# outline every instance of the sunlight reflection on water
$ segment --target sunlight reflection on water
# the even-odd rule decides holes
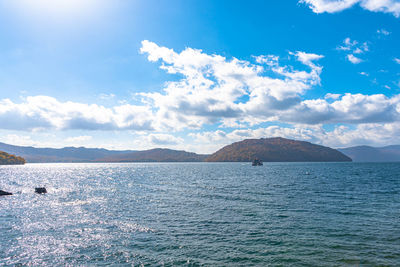
[[[398,198],[400,191],[400,164],[312,163],[271,163],[258,168],[242,163],[193,163],[159,164],[28,164],[24,166],[0,166],[0,189],[15,192],[13,196],[0,198],[0,265],[82,265],[117,264],[188,265],[312,265],[319,266],[323,263],[332,266],[358,263],[366,265],[400,265],[400,205]],[[46,186],[49,194],[41,195],[33,193],[36,186]]]

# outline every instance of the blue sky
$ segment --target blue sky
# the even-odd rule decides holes
[[[44,147],[82,146],[115,149],[145,149],[157,147],[167,147],[206,153],[213,152],[223,145],[243,139],[278,136],[309,141],[333,147],[341,147],[364,144],[377,146],[400,143],[400,15],[400,1],[378,0],[230,1],[174,1],[36,0],[3,0],[0,4],[0,141],[13,144]]]

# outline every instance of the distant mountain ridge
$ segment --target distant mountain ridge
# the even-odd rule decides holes
[[[358,146],[346,148],[338,149],[340,151],[344,154],[352,158],[356,162],[400,162],[400,145],[393,145],[389,146],[381,147],[361,146]]]
[[[27,163],[40,163],[63,162],[185,162],[196,162],[203,161],[208,155],[201,155],[194,153],[184,151],[180,151],[168,149],[154,149],[142,151],[128,150],[124,150],[120,151],[95,148],[73,147],[67,147],[58,149],[52,148],[37,148],[26,146],[16,146],[3,143],[0,142],[0,150],[23,157],[25,158]]]
[[[336,150],[331,148],[318,145],[303,141],[298,141],[277,137],[275,138],[247,139],[224,147],[208,157],[205,161],[212,162],[224,161],[227,162],[247,162],[257,158],[266,162],[337,162],[352,161],[351,158]]]
[[[114,155],[115,156],[100,159],[97,161],[114,162],[202,162],[209,155],[203,155],[190,152],[174,150],[162,148],[152,149],[143,151],[139,151],[133,152]]]
[[[102,158],[113,155],[118,154],[133,152],[129,150],[125,151],[116,151],[96,148],[72,147],[67,147],[58,149],[54,148],[38,148],[27,146],[16,146],[3,143],[0,142],[0,150],[23,157],[24,157],[27,162],[32,163],[55,162],[89,162],[94,161],[97,159]]]
[[[342,161],[369,162],[400,162],[400,145],[394,145],[382,147],[360,146],[337,149],[338,150],[302,141],[298,141],[278,137],[274,138],[247,139],[224,147],[211,155],[204,155],[183,151],[169,149],[159,148],[142,151],[132,150],[110,150],[98,148],[68,147],[58,149],[52,148],[38,148],[26,146],[16,146],[3,143],[0,142],[0,151],[19,156],[23,158],[29,163],[62,162],[199,162],[204,161],[209,162],[240,161],[247,162],[251,161],[256,157],[266,162],[271,161],[289,161],[293,162],[312,161]]]

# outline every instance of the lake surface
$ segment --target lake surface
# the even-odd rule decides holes
[[[220,266],[400,266],[400,163],[266,163],[260,167],[252,167],[250,163],[148,163],[144,164],[28,164],[24,166],[0,166],[0,189],[13,192],[14,196],[0,197],[0,265],[111,265]],[[34,195],[34,187],[44,186],[49,190],[47,195]]]

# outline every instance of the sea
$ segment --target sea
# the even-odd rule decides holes
[[[148,163],[28,164],[21,166],[0,166],[0,190],[14,192],[14,196],[0,196],[0,266],[285,266],[400,266],[400,163],[267,163],[262,166],[253,167],[250,163]],[[48,193],[41,195],[34,193],[34,187],[46,187]]]

